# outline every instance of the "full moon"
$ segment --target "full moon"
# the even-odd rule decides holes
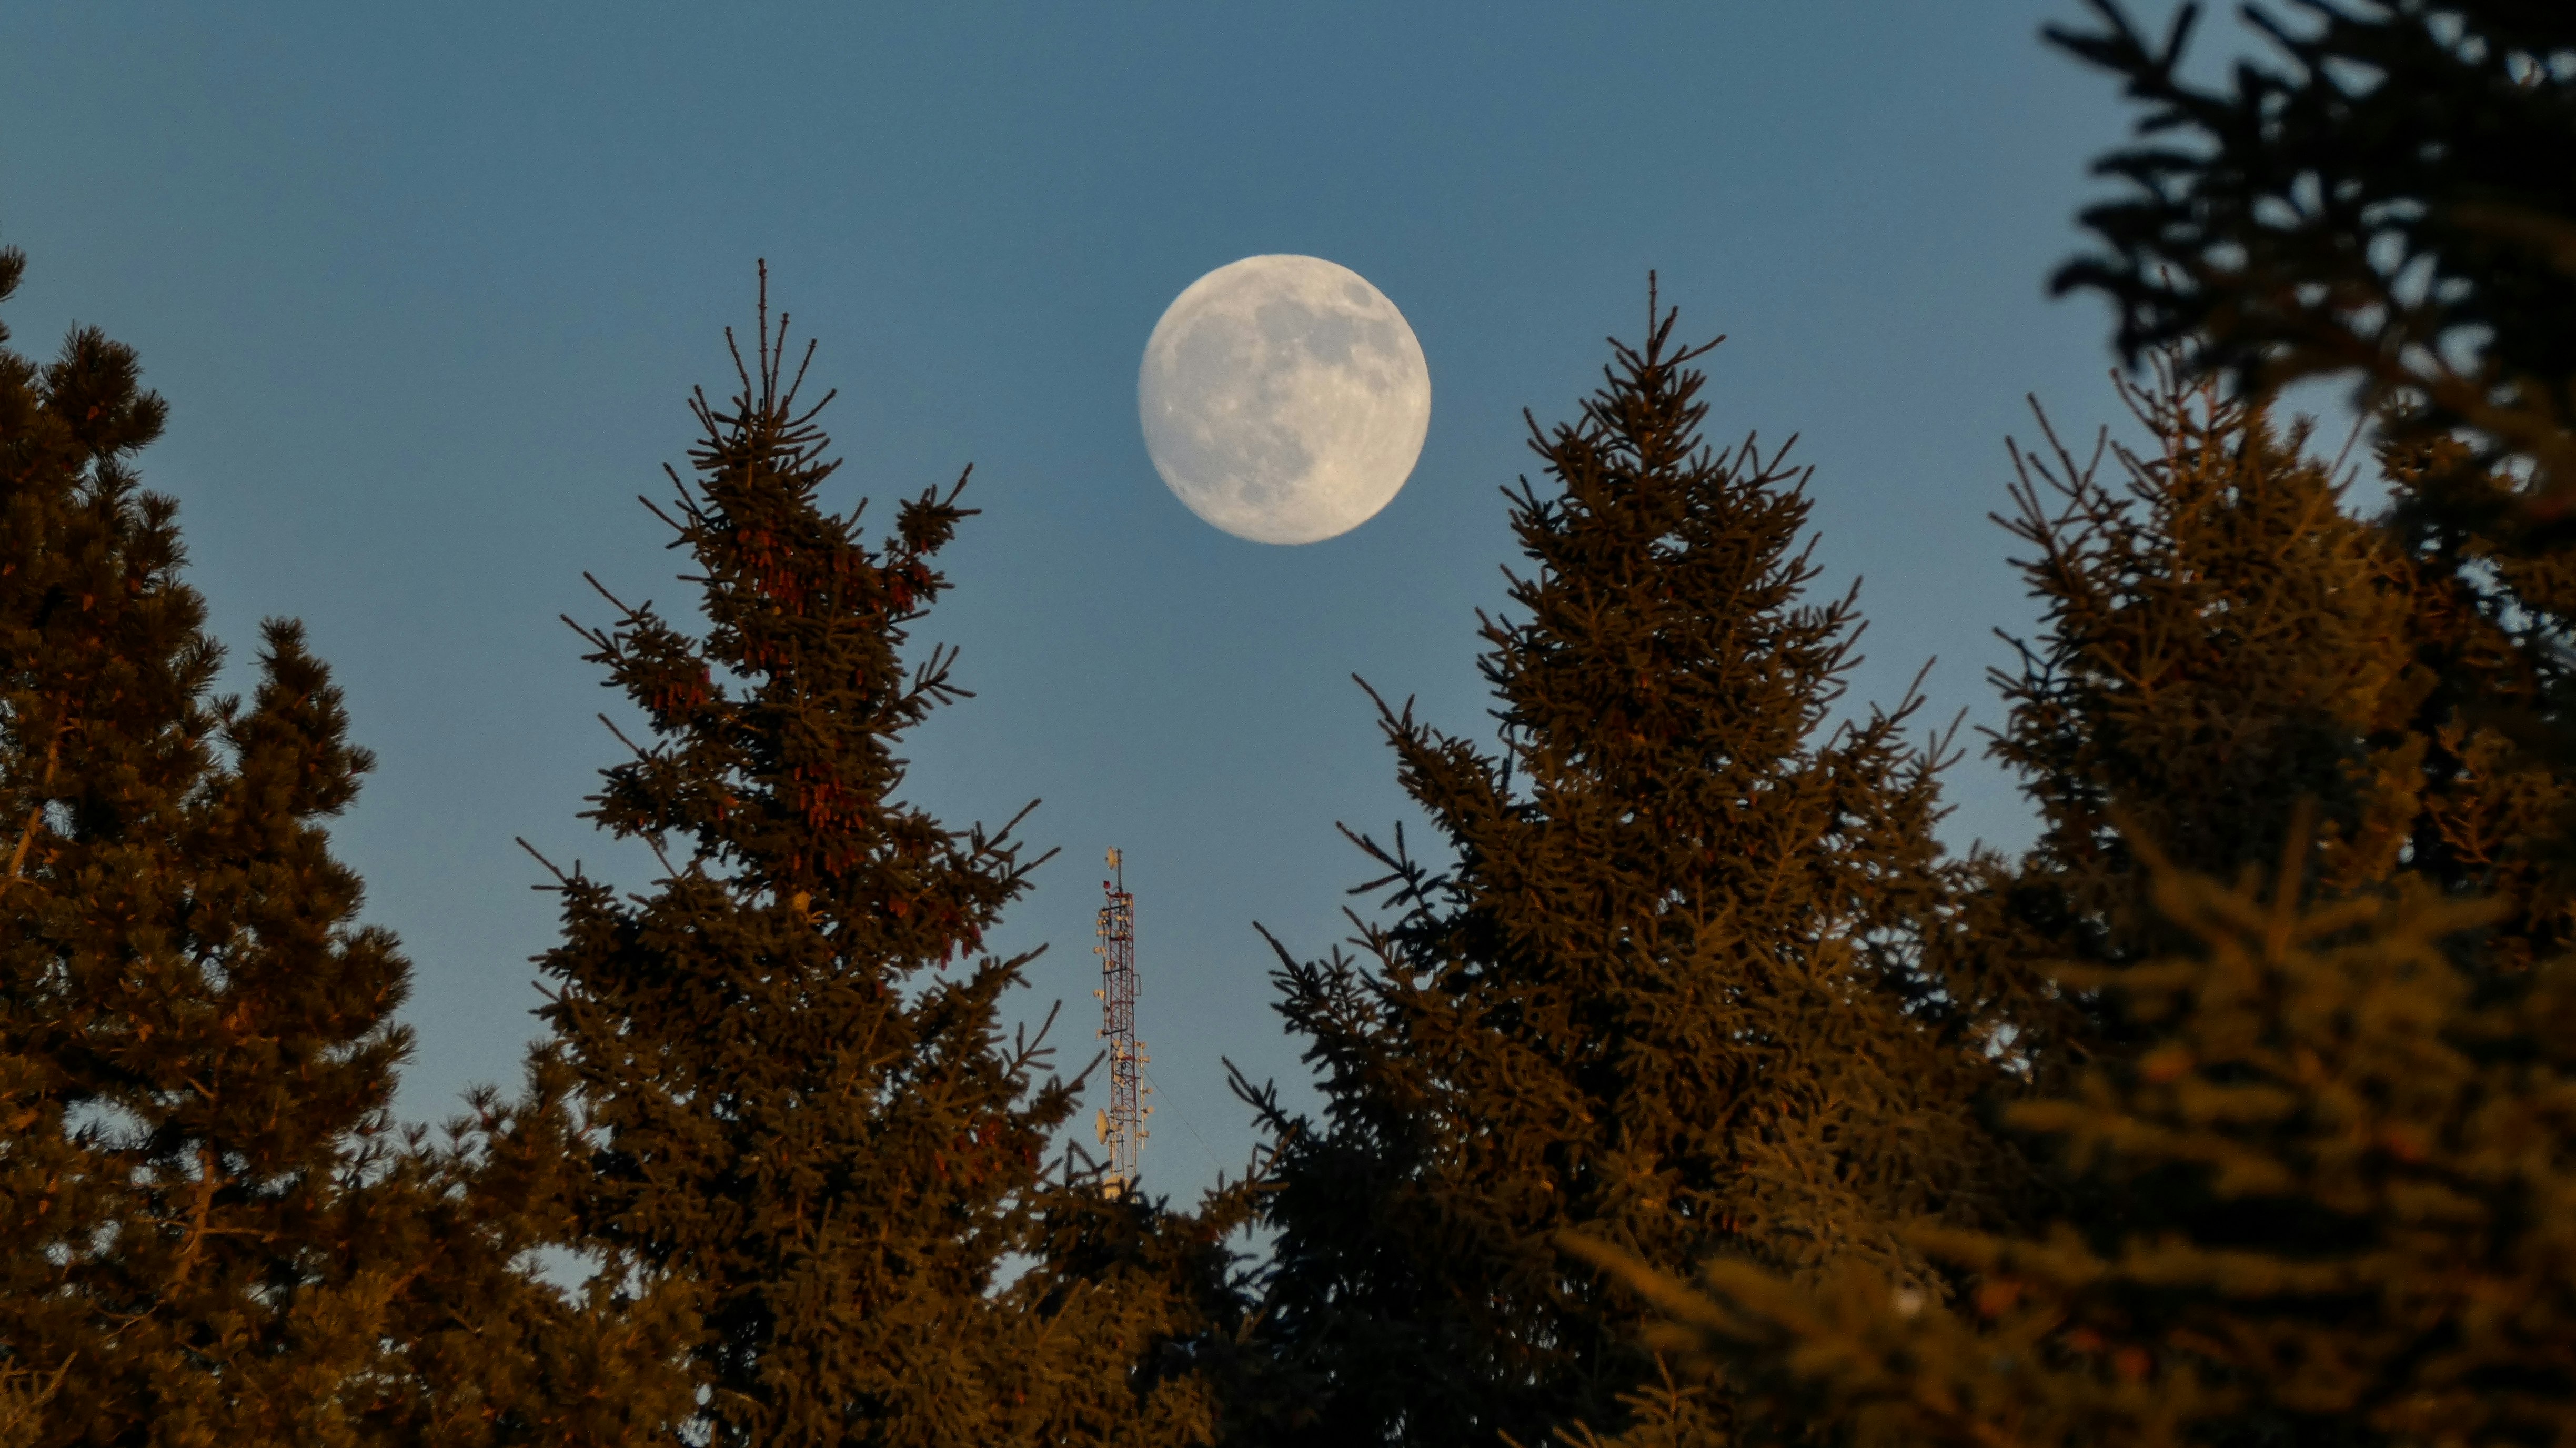
[[[1138,410],[1152,464],[1173,493],[1199,517],[1224,532],[1260,543],[1301,544],[1338,536],[1375,516],[1404,485],[1418,458],[1429,426],[1430,388],[1427,364],[1415,335],[1395,305],[1361,276],[1332,262],[1301,255],[1259,255],[1231,263],[1200,278],[1174,300],[1154,328],[1140,369]]]

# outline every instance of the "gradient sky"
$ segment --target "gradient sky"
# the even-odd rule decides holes
[[[1860,577],[1871,626],[1855,695],[1885,701],[1930,657],[1932,714],[1992,720],[1993,629],[2029,619],[2000,529],[2008,433],[2030,437],[2029,392],[2076,435],[2113,416],[2102,305],[2044,298],[2045,273],[2074,247],[2087,161],[2123,133],[2114,90],[2037,40],[2067,2],[1291,5],[14,6],[0,22],[0,239],[30,253],[29,280],[7,314],[21,348],[43,353],[76,320],[135,344],[172,417],[144,475],[181,501],[196,582],[241,663],[263,615],[305,618],[381,766],[335,835],[417,968],[404,1114],[443,1119],[468,1080],[515,1082],[554,914],[514,836],[640,887],[649,875],[575,817],[614,745],[592,715],[613,705],[556,614],[602,621],[585,569],[626,595],[682,603],[662,529],[634,501],[691,442],[687,389],[730,385],[720,329],[749,322],[756,257],[841,398],[825,416],[847,461],[831,501],[910,494],[975,464],[976,518],[947,561],[957,587],[917,637],[960,645],[971,699],[917,734],[911,795],[959,824],[1044,798],[1026,834],[1063,852],[1008,921],[1007,943],[1049,944],[1015,1010],[1065,1001],[1061,1062],[1090,1058],[1100,850],[1121,844],[1138,897],[1143,1026],[1164,1111],[1144,1157],[1149,1184],[1188,1195],[1252,1144],[1219,1058],[1296,1087],[1304,1072],[1272,1013],[1258,920],[1303,954],[1328,949],[1365,863],[1335,832],[1408,817],[1354,673],[1455,730],[1486,733],[1473,630],[1513,558],[1498,490],[1529,468],[1520,409],[1559,420],[1598,378],[1606,333],[1638,334],[1651,267],[1691,336],[1729,335],[1709,363],[1713,438],[1801,436],[1829,585]],[[1356,533],[1304,548],[1248,544],[1199,523],[1157,481],[1137,433],[1135,368],[1154,319],[1198,275],[1260,252],[1308,252],[1359,270],[1407,313],[1433,372],[1431,434],[1408,488]],[[1956,839],[2026,840],[2019,797],[1975,754],[1952,775]]]

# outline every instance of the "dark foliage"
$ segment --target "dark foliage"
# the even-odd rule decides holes
[[[1972,1290],[1948,1304],[1856,1271],[1805,1291],[1736,1262],[1712,1262],[1698,1291],[1618,1262],[1670,1314],[1655,1340],[1678,1354],[1712,1353],[1783,1415],[1831,1421],[1855,1444],[2338,1445],[2434,1441],[2563,1444],[2576,1435],[2576,1155],[2576,1062],[2566,1049],[2576,991],[2555,962],[2509,1005],[2481,1005],[2455,951],[2490,912],[2481,901],[2442,901],[2418,881],[2305,909],[2255,876],[2232,889],[2176,869],[2157,871],[2156,901],[2192,948],[2115,974],[2068,970],[2068,985],[2114,995],[2155,1037],[2134,1059],[2088,1067],[2065,1094],[2026,1103],[2013,1122],[2059,1145],[2096,1186],[2086,1207],[2019,1235],[1918,1232],[1925,1250],[1966,1274]],[[2150,1199],[2164,1231],[2101,1206],[2124,1196]],[[2279,875],[2307,873],[2295,835]]]
[[[1278,1234],[1267,1304],[1287,1375],[1308,1385],[1299,1411],[1272,1427],[1281,1442],[1483,1445],[1626,1416],[1619,1397],[1653,1378],[1633,1296],[1561,1255],[1559,1235],[1574,1228],[1673,1269],[1725,1248],[1802,1276],[1849,1258],[1902,1278],[1918,1266],[1888,1224],[1930,1213],[1977,1219],[1985,1166],[1963,1106],[1993,1066],[1944,1023],[1922,961],[1951,885],[1933,841],[1934,761],[1899,738],[1911,706],[1833,726],[1856,633],[1851,597],[1810,604],[1804,473],[1750,440],[1721,453],[1701,445],[1703,378],[1661,314],[1640,348],[1623,347],[1577,422],[1532,436],[1551,486],[1512,493],[1514,528],[1537,571],[1510,586],[1518,617],[1486,622],[1484,672],[1498,698],[1503,748],[1493,755],[1395,710],[1383,715],[1403,786],[1432,818],[1452,859],[1438,868],[1364,838],[1396,915],[1362,930],[1364,960],[1282,961],[1283,1011],[1323,1074],[1324,1120],[1290,1118],[1266,1092],[1250,1092],[1276,1134],[1268,1217]]]
[[[1700,1295],[1603,1252],[1688,1326],[1659,1341],[1729,1360],[1783,1420],[1826,1418],[1872,1442],[2359,1443],[2456,1422],[2519,1440],[2563,1413],[2556,1338],[2568,1304],[2562,1233],[2545,1223],[2570,1190],[2563,1052],[2543,1038],[2560,1016],[2568,899],[2548,859],[2566,790],[2557,775],[2459,703],[2529,692],[2525,660],[2444,565],[2392,528],[2349,514],[2334,476],[2252,408],[2168,375],[2131,399],[2155,446],[2110,452],[2118,484],[2061,448],[2020,462],[2016,531],[2047,623],[2004,686],[2013,709],[1995,747],[2022,774],[2046,824],[2038,847],[1967,906],[1984,964],[2024,986],[2000,991],[1998,1046],[2023,1074],[1999,1118],[2032,1169],[2010,1232],[1915,1224],[1904,1235],[1946,1270],[1945,1294],[1856,1265],[1819,1284],[1797,1285],[1743,1258],[1706,1263]]]
[[[2492,723],[2495,704],[2536,702],[2543,684],[2511,627],[2441,547],[2422,545],[2392,518],[2356,517],[2328,463],[2309,454],[2306,426],[2276,431],[2266,407],[2230,400],[2213,384],[2189,384],[2169,365],[2151,386],[2118,385],[2152,444],[2142,452],[2102,444],[2081,460],[2050,436],[2045,453],[2017,449],[2012,533],[2029,551],[2020,564],[2045,621],[2038,641],[2016,641],[2021,666],[1995,677],[2010,710],[1993,752],[2019,775],[2044,824],[2038,845],[2001,886],[2010,908],[1985,922],[1989,940],[2050,972],[2065,963],[2112,968],[2183,948],[2187,939],[2160,916],[2129,840],[2147,839],[2177,867],[2225,880],[2274,864],[2296,811],[2310,808],[2312,886],[2340,895],[2413,874],[2445,893],[2492,892],[2511,905],[2483,941],[2485,959],[2508,973],[2558,951],[2569,934],[2566,882],[2547,857],[2566,788]],[[2018,1054],[2042,1072],[2081,1062],[2044,1060],[2048,1011],[2016,1019]],[[2402,497],[2412,450],[2393,444],[2379,458]],[[2119,1028],[2096,1017],[2098,1035],[2075,1053],[2111,1048]]]
[[[2082,213],[2105,249],[2065,266],[2056,287],[2100,291],[2116,303],[2125,353],[2180,346],[2195,366],[2221,366],[2264,389],[2301,376],[2344,373],[2360,379],[2366,408],[2399,407],[2431,435],[2466,424],[2499,451],[2536,461],[2552,508],[2564,506],[2576,482],[2576,202],[2576,9],[2552,0],[2294,0],[2286,17],[2251,6],[2245,15],[2274,47],[2268,59],[2238,64],[2221,87],[2199,88],[2180,73],[2198,6],[2183,5],[2162,42],[2142,33],[2112,0],[2093,0],[2093,28],[2050,27],[2055,43],[2120,77],[2144,110],[2138,144],[2105,157],[2096,170],[2125,183],[2125,193]]]
[[[369,757],[347,743],[341,698],[293,623],[270,622],[250,702],[209,695],[221,655],[183,569],[173,503],[140,489],[130,458],[161,430],[163,403],[141,387],[135,354],[92,329],[75,329],[49,367],[0,350],[0,812],[9,821],[0,944],[0,1335],[0,1438],[13,1444],[354,1442],[408,1271],[409,1193],[392,1187],[385,1111],[408,1034],[390,1023],[409,976],[390,936],[355,924],[360,881],[331,855],[323,822],[349,805]],[[16,285],[22,259],[0,253],[0,297]]]
[[[1045,1053],[1035,1038],[1004,1039],[998,1008],[1027,960],[980,953],[1001,908],[1024,889],[1029,867],[1004,832],[954,832],[902,800],[897,738],[963,692],[950,681],[950,651],[906,664],[907,632],[948,585],[931,563],[969,513],[952,488],[911,499],[876,543],[818,501],[837,464],[784,359],[785,318],[771,330],[764,300],[755,353],[729,406],[693,403],[703,434],[664,517],[691,563],[705,631],[693,635],[644,604],[583,635],[654,741],[608,771],[590,818],[615,835],[648,843],[668,870],[647,895],[625,896],[577,869],[561,878],[565,937],[541,962],[557,991],[546,1011],[597,1148],[576,1211],[580,1240],[619,1287],[676,1299],[697,1317],[687,1376],[701,1394],[684,1435],[721,1444],[957,1444],[1183,1440],[1213,1431],[1205,1394],[1190,1371],[1157,1367],[1158,1343],[1190,1333],[1162,1289],[1224,1268],[1212,1241],[1167,1240],[1156,1208],[1079,1202],[1042,1181],[1040,1153],[1073,1101],[1069,1085],[1035,1078]],[[1058,1257],[1005,1284],[1005,1259],[1035,1250]]]

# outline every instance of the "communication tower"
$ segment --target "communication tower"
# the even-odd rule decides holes
[[[1135,1033],[1136,974],[1133,895],[1124,888],[1121,852],[1111,847],[1106,856],[1113,877],[1103,883],[1106,901],[1098,916],[1099,945],[1095,951],[1102,961],[1103,987],[1094,994],[1103,1001],[1103,1021],[1099,1036],[1107,1040],[1110,1098],[1108,1106],[1096,1114],[1096,1131],[1107,1155],[1104,1189],[1112,1198],[1122,1196],[1136,1180],[1138,1149],[1147,1134],[1143,1120],[1153,1110],[1140,1101],[1151,1089],[1141,1085],[1142,1066],[1148,1059]]]

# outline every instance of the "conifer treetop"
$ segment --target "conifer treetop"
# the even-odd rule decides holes
[[[995,1295],[1004,1260],[1031,1243],[1045,1137],[1071,1111],[1072,1088],[1045,1076],[1044,1031],[1005,1033],[997,1011],[1029,958],[982,954],[984,937],[1033,869],[1004,829],[954,831],[903,799],[899,736],[957,697],[947,648],[906,666],[908,633],[948,585],[931,563],[965,516],[956,485],[907,500],[883,536],[863,537],[860,510],[828,512],[819,494],[836,470],[815,404],[799,400],[811,345],[789,366],[786,316],[769,317],[764,275],[758,332],[748,359],[728,333],[739,390],[724,405],[691,397],[700,435],[659,514],[688,562],[702,629],[684,629],[645,602],[582,635],[649,735],[607,771],[588,818],[658,851],[665,871],[647,892],[623,896],[577,870],[561,876],[565,937],[542,961],[557,990],[545,1010],[601,1146],[578,1211],[585,1245],[654,1287],[687,1295],[703,1325],[688,1361],[706,1395],[693,1428],[720,1442],[985,1444],[1023,1440],[1067,1389],[1061,1354],[1038,1351],[1044,1327]]]
[[[1501,747],[1491,750],[1382,703],[1400,784],[1432,820],[1446,859],[1353,835],[1379,868],[1389,919],[1355,921],[1361,954],[1303,962],[1281,949],[1282,1010],[1323,1077],[1323,1121],[1294,1117],[1244,1082],[1278,1141],[1268,1213],[1280,1240],[1266,1289],[1287,1362],[1321,1382],[1291,1440],[1490,1444],[1499,1431],[1533,1443],[1579,1419],[1611,1427],[1652,1372],[1633,1340],[1639,1305],[1560,1253],[1555,1234],[1578,1223],[1653,1260],[1682,1266],[1719,1249],[1799,1268],[1854,1252],[1905,1272],[1909,1252],[1879,1221],[1924,1211],[1975,1166],[1962,1103],[1987,1065],[1919,1028],[1921,939],[1944,894],[1934,759],[1902,736],[1916,703],[1830,722],[1855,659],[1855,594],[1809,604],[1808,472],[1753,436],[1726,450],[1703,445],[1702,347],[1676,345],[1676,317],[1653,294],[1645,340],[1614,347],[1603,384],[1565,425],[1529,430],[1547,479],[1506,490],[1529,571],[1509,577],[1510,613],[1481,620]]]
[[[204,629],[204,603],[184,579],[174,503],[142,490],[132,460],[166,418],[131,349],[76,327],[47,367],[0,350],[0,819],[6,822],[0,956],[0,1233],[12,1243],[0,1275],[0,1411],[13,1444],[137,1440],[155,1432],[203,1441],[347,1443],[387,1360],[388,1309],[412,1264],[391,1250],[406,1203],[391,1192],[387,1106],[411,1036],[392,1020],[408,989],[408,967],[388,933],[359,924],[360,879],[330,852],[326,821],[350,804],[370,757],[348,741],[345,704],[295,623],[269,621],[248,701],[211,695],[220,649]],[[15,285],[24,263],[0,254],[0,293]]]
[[[786,370],[787,314],[769,325],[765,269],[754,358],[747,365],[731,328],[725,333],[741,389],[722,407],[695,391],[690,406],[703,432],[690,451],[691,479],[666,468],[676,496],[653,509],[699,569],[681,579],[698,587],[707,630],[695,639],[662,620],[649,603],[632,609],[601,590],[623,615],[616,630],[578,629],[667,746],[614,769],[591,817],[611,832],[654,840],[685,835],[694,859],[790,897],[803,892],[817,911],[859,904],[850,891],[890,888],[949,854],[951,837],[921,812],[890,803],[904,773],[890,740],[966,692],[949,679],[956,653],[937,649],[908,671],[901,658],[909,628],[949,585],[929,562],[974,511],[958,503],[968,477],[904,502],[891,533],[872,549],[860,533],[865,501],[843,516],[820,508],[819,489],[840,468],[816,419],[837,394],[799,406],[813,344]],[[991,897],[967,918],[944,922],[971,951],[1000,901]],[[847,836],[845,843],[817,843],[818,834]]]

